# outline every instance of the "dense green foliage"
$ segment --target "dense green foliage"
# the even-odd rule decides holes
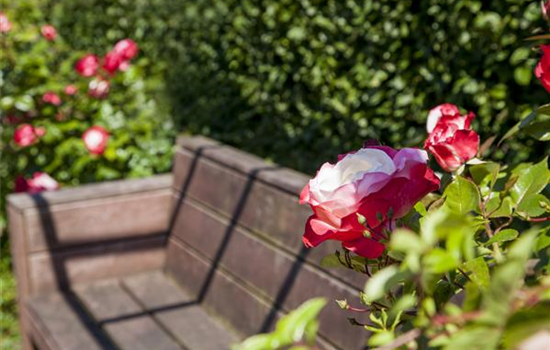
[[[111,48],[114,41],[100,49],[90,50],[76,50],[59,36],[53,41],[47,41],[40,34],[40,27],[48,22],[44,12],[32,1],[20,1],[3,7],[13,24],[12,30],[2,36],[2,60],[0,64],[2,75],[2,94],[0,105],[3,115],[1,180],[3,193],[13,192],[14,178],[19,175],[28,176],[37,171],[46,172],[63,185],[75,185],[89,182],[129,177],[141,177],[168,171],[171,166],[171,152],[175,131],[166,109],[160,102],[158,92],[162,90],[163,83],[159,76],[147,74],[151,65],[146,58],[136,60],[127,71],[119,73],[111,78],[110,91],[106,99],[98,99],[87,94],[90,78],[82,78],[74,71],[73,66],[77,59],[90,51],[101,55]],[[109,130],[110,138],[105,153],[101,156],[92,155],[87,151],[81,138],[84,131],[92,125],[99,125]],[[46,134],[29,147],[20,147],[12,141],[15,130],[22,122],[45,128]],[[49,90],[61,96],[61,104],[57,106],[42,102],[42,95]],[[64,87],[71,83],[79,89],[73,97],[63,93]]]
[[[143,46],[149,58],[165,61],[173,113],[178,125],[194,133],[203,133],[298,169],[310,172],[321,162],[344,150],[355,148],[366,138],[375,138],[393,146],[417,146],[425,137],[424,126],[427,110],[443,102],[455,103],[479,114],[475,124],[484,136],[503,133],[536,105],[545,102],[546,93],[531,75],[536,59],[521,40],[542,25],[539,3],[516,0],[498,1],[411,1],[266,1],[204,0],[185,2],[170,0],[137,1],[123,0],[60,0],[51,17],[73,44],[82,47],[98,45],[124,35],[135,37]],[[523,159],[530,157],[526,147],[542,150],[542,144],[527,139],[522,142],[512,141],[496,153],[494,158]]]

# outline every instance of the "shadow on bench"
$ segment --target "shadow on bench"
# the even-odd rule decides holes
[[[180,137],[172,175],[162,175],[146,179],[118,181],[32,195],[18,194],[9,196],[10,236],[18,286],[22,330],[25,349],[162,349],[223,350],[249,335],[270,330],[281,315],[312,297],[324,296],[330,299],[355,299],[364,282],[363,277],[344,270],[332,271],[321,268],[318,264],[323,256],[334,251],[337,246],[328,244],[310,251],[302,247],[301,234],[310,209],[298,205],[298,195],[308,178],[291,170],[268,164],[258,158],[202,137]],[[322,311],[319,345],[325,349],[361,349],[365,336],[363,328],[349,326],[344,312],[333,302]]]

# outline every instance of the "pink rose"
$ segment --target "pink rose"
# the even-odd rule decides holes
[[[43,102],[57,106],[59,106],[61,103],[61,98],[56,93],[49,91],[44,94],[42,98]]]
[[[51,25],[43,25],[41,29],[42,36],[47,40],[52,41],[56,39],[57,33],[56,29]]]
[[[133,40],[129,39],[123,39],[116,43],[114,47],[113,52],[122,56],[123,60],[128,60],[132,59],[136,55],[138,51],[138,47],[137,45]]]
[[[88,94],[93,97],[99,99],[104,98],[108,95],[110,88],[110,82],[101,78],[97,78],[91,81],[90,82],[88,88]]]
[[[384,246],[379,240],[387,238],[383,230],[392,222],[404,216],[410,211],[414,204],[430,192],[439,189],[439,180],[427,165],[427,154],[424,150],[409,148],[398,150],[383,146],[366,146],[358,151],[340,156],[336,164],[325,163],[314,178],[305,186],[300,196],[300,203],[310,205],[314,213],[307,221],[303,240],[306,247],[314,247],[327,240],[336,240],[342,242],[343,247],[367,258],[377,258],[384,252]],[[358,213],[365,217],[368,228],[358,222]]]
[[[31,179],[26,179],[21,176],[17,177],[15,184],[15,192],[20,192],[39,193],[37,192],[56,190],[59,188],[59,184],[52,178],[48,174],[40,172],[36,172]]]
[[[70,96],[74,95],[78,92],[78,88],[76,86],[69,84],[71,85],[67,85],[64,89],[64,92],[65,94]]]
[[[550,45],[542,45],[541,47],[543,54],[540,60],[535,69],[535,75],[540,81],[544,88],[550,93]]]
[[[11,23],[7,17],[3,12],[0,12],[0,32],[4,33],[10,31],[12,27]]]
[[[45,134],[45,129],[40,127],[36,128],[29,124],[21,124],[15,130],[13,139],[16,144],[21,147],[25,147],[29,146],[37,141],[41,137]]]
[[[123,61],[123,59],[122,55],[113,51],[110,51],[104,56],[103,60],[103,64],[102,66],[105,71],[112,75],[113,74],[118,70]]]
[[[85,131],[82,138],[86,147],[90,153],[94,154],[99,155],[103,154],[107,144],[109,137],[109,133],[103,128],[99,126],[93,126]]]
[[[427,122],[428,137],[424,144],[424,148],[433,154],[440,166],[446,171],[451,172],[456,170],[461,167],[464,163],[476,156],[479,146],[480,139],[478,134],[474,131],[470,129],[471,120],[476,116],[471,112],[465,115],[460,115],[458,107],[451,104],[443,104],[432,109],[429,114]]]
[[[99,67],[99,58],[92,54],[87,54],[75,63],[75,69],[80,76],[88,77],[92,76],[96,74]]]

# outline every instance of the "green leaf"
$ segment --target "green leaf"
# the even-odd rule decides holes
[[[550,205],[550,200],[542,194],[531,195],[526,197],[521,203],[516,210],[524,216],[529,217],[536,217],[542,215],[547,211],[544,208],[545,205]]]
[[[482,308],[486,311],[482,318],[483,322],[500,327],[507,319],[510,312],[511,302],[514,297],[517,290],[523,284],[523,280],[525,273],[525,265],[531,254],[537,232],[532,230],[522,234],[511,246],[508,252],[507,260],[495,268],[492,276],[490,286],[484,296],[482,304]]]
[[[496,242],[500,243],[502,242],[511,241],[517,238],[519,233],[516,230],[512,229],[505,229],[500,231],[496,234],[484,244],[487,246],[492,244]]]
[[[482,256],[477,258],[469,261],[464,264],[466,271],[471,273],[469,276],[472,281],[481,289],[484,290],[488,288],[490,283],[490,275],[488,266]]]
[[[288,345],[292,343],[299,342],[305,337],[309,338],[315,335],[310,333],[316,333],[317,327],[317,323],[316,318],[326,304],[326,300],[323,298],[314,298],[303,303],[302,305],[285,316],[277,323],[273,336],[281,340],[279,347]]]
[[[501,144],[502,142],[516,134],[519,130],[524,128],[530,124],[535,120],[537,116],[537,112],[535,111],[534,111],[527,116],[508,130],[498,143],[497,146]]]
[[[446,188],[444,195],[445,199],[445,206],[451,211],[458,214],[465,214],[479,209],[479,193],[475,185],[461,176],[457,176],[455,180]]]
[[[28,95],[24,95],[16,98],[15,101],[14,105],[16,109],[23,112],[27,112],[34,108],[36,106],[32,97]]]
[[[517,180],[510,190],[510,196],[514,201],[516,207],[521,207],[523,201],[530,196],[537,194],[543,190],[550,180],[550,172],[547,167],[547,162],[548,158],[546,157],[540,162],[532,166],[527,167],[520,172]]]
[[[489,162],[480,164],[471,166],[470,165],[469,170],[470,174],[477,185],[481,185],[483,183],[487,182],[490,184],[489,188],[493,188],[499,174],[500,166],[498,163]]]
[[[389,266],[384,268],[375,273],[372,277],[368,279],[364,289],[364,296],[363,300],[366,302],[371,302],[381,298],[385,295],[385,293],[402,281],[408,276],[408,272],[404,271],[399,271],[398,267],[394,265]]]
[[[426,268],[429,273],[437,274],[442,273],[453,270],[457,267],[459,262],[456,257],[447,251],[440,248],[436,248],[428,253],[423,260],[423,264]]]
[[[519,343],[541,330],[550,328],[550,313],[547,305],[538,305],[529,309],[520,310],[511,316],[506,325],[503,335],[503,343],[506,349],[516,348]]]
[[[491,218],[506,217],[510,217],[512,214],[514,205],[513,202],[512,198],[508,196],[503,199],[501,204],[499,208],[495,211],[490,214],[489,217]]]
[[[452,335],[448,344],[442,349],[445,350],[496,350],[501,334],[500,330],[492,327],[473,325],[475,326],[468,326]]]
[[[272,334],[259,334],[248,338],[241,343],[232,347],[232,350],[272,350],[278,348],[278,344],[277,340],[273,339]]]
[[[390,244],[391,249],[402,252],[411,253],[409,252],[421,253],[427,249],[428,247],[422,240],[419,235],[409,230],[403,229],[398,229],[392,233]]]
[[[526,133],[530,136],[540,141],[550,141],[550,120],[543,120],[545,121],[536,122],[531,124],[524,128],[525,133]]]
[[[514,78],[518,85],[526,86],[530,83],[532,75],[531,68],[528,66],[520,66],[515,68],[514,73]]]

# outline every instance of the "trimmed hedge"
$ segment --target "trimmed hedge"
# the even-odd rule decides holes
[[[53,21],[76,46],[104,45],[124,36],[134,37],[152,61],[164,61],[174,119],[189,132],[205,134],[301,170],[312,171],[321,161],[359,145],[364,139],[375,138],[395,146],[420,145],[425,137],[425,117],[430,108],[443,102],[451,102],[477,112],[476,127],[483,138],[506,131],[535,105],[544,104],[547,94],[531,73],[537,59],[521,39],[531,34],[531,29],[542,26],[539,3],[516,0],[496,1],[465,0],[389,1],[360,1],[266,0],[262,1],[200,0],[191,2],[154,0],[150,1],[62,0],[56,2]],[[519,144],[511,142],[494,157],[521,160],[529,157]],[[542,145],[530,140],[521,140],[527,147],[542,150]]]

